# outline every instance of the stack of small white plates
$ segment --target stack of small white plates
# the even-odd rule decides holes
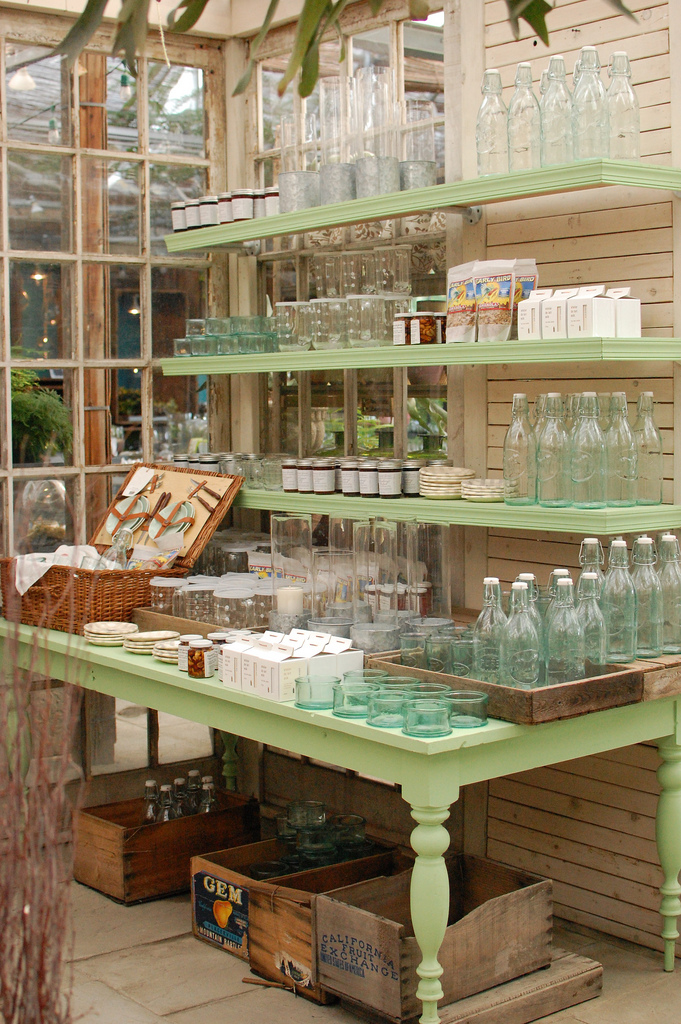
[[[462,498],[466,500],[480,502],[502,502],[504,499],[504,483],[503,479],[476,479],[462,481]]]
[[[164,630],[139,632],[125,639],[123,645],[125,649],[134,654],[151,655],[157,642],[174,640],[178,639],[180,635],[178,631]]]
[[[166,640],[155,642],[152,652],[154,657],[158,660],[163,662],[177,664],[178,660],[178,654],[179,640]]]
[[[137,633],[139,628],[135,623],[123,622],[101,621],[84,624],[84,636],[88,643],[98,646],[117,647],[123,646],[125,638]]]
[[[432,499],[452,499],[461,498],[462,481],[474,477],[474,471],[466,468],[443,465],[434,465],[421,468],[419,475],[420,496]]]

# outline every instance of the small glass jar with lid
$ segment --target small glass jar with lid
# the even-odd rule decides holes
[[[297,462],[297,488],[299,493],[314,493],[313,471],[314,459],[299,459]]]
[[[199,463],[202,471],[207,472],[219,472],[219,459],[217,454],[211,453],[201,453],[199,456]]]
[[[381,498],[401,498],[402,494],[402,461],[394,459],[380,459],[378,467],[379,494]]]
[[[260,218],[266,216],[265,195],[265,189],[255,189],[253,195],[253,218]]]
[[[232,191],[232,203],[233,219],[235,223],[253,218],[253,211],[254,189],[243,188]]]
[[[225,192],[218,195],[218,220],[220,224],[229,223],[233,222],[232,197],[232,192]]]
[[[173,580],[161,578],[150,580],[150,601],[152,610],[160,613],[169,615],[173,614],[173,595],[176,589],[183,584],[184,580]]]
[[[341,471],[341,485],[343,496],[354,497],[360,496],[358,460],[355,458],[343,458],[340,463]]]
[[[279,187],[278,185],[268,187],[264,190],[265,206],[265,216],[271,216],[278,215],[279,211]]]
[[[313,467],[313,489],[315,494],[327,495],[335,493],[335,460],[328,458],[319,458],[314,460]]]
[[[191,642],[205,639],[200,634],[184,634],[179,637],[178,646],[178,670],[188,672],[188,656],[189,646]]]
[[[418,461],[411,461],[407,460],[402,463],[402,493],[406,496],[418,497],[420,493],[420,465]]]
[[[217,653],[212,641],[203,639],[190,641],[188,649],[188,674],[190,678],[203,679],[212,677],[217,667]]]
[[[200,197],[199,203],[199,217],[201,226],[212,226],[218,224],[218,199],[217,195],[211,196],[207,195]]]
[[[393,344],[402,346],[411,344],[410,330],[409,328],[411,313],[397,313],[393,321]]]
[[[298,492],[298,473],[297,464],[298,460],[292,457],[285,457],[282,461],[282,488],[284,492],[293,493]]]
[[[194,199],[185,201],[185,215],[186,229],[188,230],[200,227],[200,208],[199,199]]]
[[[358,468],[359,472],[359,484],[360,496],[370,498],[379,497],[378,460],[368,458],[360,460]]]
[[[185,201],[179,201],[171,203],[171,217],[172,229],[174,233],[185,231],[186,228]]]

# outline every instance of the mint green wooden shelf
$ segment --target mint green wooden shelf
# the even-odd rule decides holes
[[[478,178],[334,204],[231,224],[200,228],[166,236],[165,241],[170,254],[238,246],[245,241],[306,232],[314,230],[449,208],[462,208],[513,199],[615,185],[681,191],[681,169],[631,162],[608,160],[588,160],[544,169]]]
[[[503,502],[479,503],[460,500],[437,500],[421,498],[377,499],[285,493],[242,488],[235,501],[236,507],[287,513],[317,513],[357,519],[379,516],[392,520],[500,528],[607,535],[681,527],[681,505],[636,506],[631,508],[612,508],[589,510],[571,508],[555,509],[536,506],[524,507],[507,506]]]
[[[644,337],[631,339],[604,338],[527,341],[510,341],[502,343],[474,343],[418,346],[392,346],[258,354],[177,357],[160,360],[162,371],[167,376],[204,374],[219,375],[245,373],[328,370],[389,367],[407,367],[486,364],[557,363],[580,361],[594,362],[608,360],[681,361],[681,339]]]

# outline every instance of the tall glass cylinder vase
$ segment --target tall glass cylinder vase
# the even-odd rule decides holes
[[[369,622],[373,621],[376,604],[375,571],[371,541],[371,523],[367,521],[354,521],[353,526],[353,574],[354,578],[353,595],[353,617],[356,622]]]
[[[359,68],[356,74],[353,92],[353,133],[356,139],[357,152],[356,167],[356,189],[358,198],[400,191],[399,164],[396,153],[396,114],[394,72],[388,67],[371,67]]]
[[[282,170],[278,177],[280,196],[280,213],[287,213],[320,205],[320,186],[319,171],[317,119],[315,113],[300,117],[292,113],[281,118],[281,130]]]
[[[275,605],[279,611],[300,613],[304,611],[311,612],[313,608],[313,588],[312,519],[311,515],[288,516],[284,515],[271,515],[272,570],[277,586],[275,597]],[[283,603],[281,597],[282,591],[286,591]]]
[[[427,187],[436,184],[435,136],[434,123],[435,107],[431,101],[408,99],[401,104],[401,146],[399,171],[401,190]]]
[[[355,166],[349,159],[348,98],[347,80],[338,76],[320,79],[320,127],[321,149],[320,184],[321,205],[351,200],[356,198],[355,176]]]
[[[373,524],[373,542],[376,571],[377,605],[373,620],[387,626],[397,626],[398,609],[397,534],[397,523],[385,520],[375,520]]]
[[[336,517],[329,517],[329,536],[330,576],[332,584],[325,614],[341,617],[352,618],[354,587],[353,541],[353,523],[351,519]]]

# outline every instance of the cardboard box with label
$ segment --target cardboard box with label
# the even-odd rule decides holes
[[[615,309],[615,336],[619,338],[641,338],[641,300],[630,295],[630,287],[608,289],[605,296],[614,299]]]
[[[577,295],[579,289],[573,288],[555,289],[553,296],[544,300],[542,304],[542,335],[543,339],[554,338],[567,338],[567,300]]]
[[[615,337],[615,302],[613,298],[605,296],[605,285],[592,285],[580,288],[576,296],[567,300],[567,334],[569,338],[583,337],[587,338],[610,337]]]
[[[544,301],[552,296],[553,289],[535,289],[528,298],[520,300],[517,307],[518,315],[517,327],[519,340],[540,340],[542,336],[542,306]]]

